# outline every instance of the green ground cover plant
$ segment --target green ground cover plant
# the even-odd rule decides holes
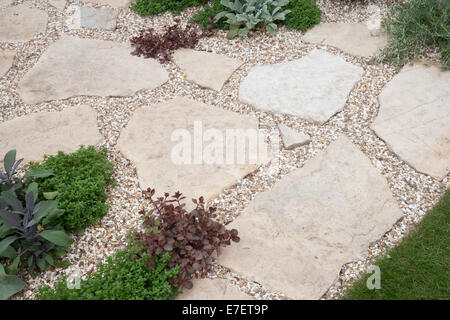
[[[154,15],[162,12],[169,11],[175,14],[179,14],[184,8],[205,4],[206,0],[137,0],[130,5],[133,11],[142,16]]]
[[[381,269],[381,289],[369,290],[365,284],[370,275],[366,274],[362,279],[355,284],[343,298],[349,300],[373,300],[412,299],[416,300],[421,299],[431,300],[440,299],[448,299],[450,295],[450,233],[450,190],[447,190],[439,202],[423,219],[416,229],[412,232],[396,247],[388,251],[386,256],[378,259],[373,263]]]
[[[425,48],[437,49],[441,55],[442,66],[447,69],[450,68],[450,1],[446,0],[439,1],[433,0],[412,0],[409,2],[394,6],[386,18],[382,23],[382,27],[391,38],[387,46],[382,52],[381,56],[383,62],[391,63],[400,68],[409,61],[415,60]]]
[[[321,10],[316,4],[316,0],[290,0],[283,8],[283,10],[290,10],[290,12],[285,14],[285,20],[277,20],[277,25],[284,25],[289,29],[305,31],[311,28],[316,24],[320,23],[321,19]],[[213,18],[220,13],[229,9],[221,3],[221,0],[214,0],[211,1],[195,14],[192,16],[191,21],[199,23],[206,28],[216,28],[225,30],[229,30],[229,25],[224,18],[217,21]]]
[[[289,29],[293,29],[297,30],[306,31],[311,28],[315,25],[321,22],[321,15],[322,11],[316,4],[316,0],[290,0],[286,8],[292,11],[286,15],[286,19],[282,23]]]
[[[39,195],[40,199],[44,197],[44,192],[53,192],[47,195],[54,195],[59,202],[58,208],[64,210],[65,214],[58,218],[58,223],[63,226],[66,230],[79,232],[89,225],[94,224],[107,213],[109,208],[105,202],[108,196],[105,190],[107,186],[113,185],[114,181],[111,177],[113,169],[113,163],[107,159],[107,150],[104,148],[98,151],[92,146],[86,147],[82,146],[76,152],[68,154],[60,151],[57,155],[45,156],[44,162],[40,164],[36,163],[31,163],[31,170],[50,170],[55,174],[51,176],[33,179],[39,184],[41,191]]]
[[[54,289],[46,286],[38,289],[37,298],[41,300],[164,300],[173,299],[177,293],[176,288],[168,281],[177,276],[178,271],[178,267],[169,268],[167,265],[170,258],[169,254],[162,255],[161,258],[155,257],[151,257],[146,253],[134,247],[127,247],[126,249],[119,251],[112,257],[108,257],[105,263],[98,264],[98,270],[88,275],[86,280],[81,280],[78,290],[73,282],[71,286],[67,286],[67,277],[57,282]]]

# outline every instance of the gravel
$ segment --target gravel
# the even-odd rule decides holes
[[[377,64],[373,65],[367,60],[349,55],[333,47],[303,43],[301,39],[301,32],[287,30],[282,26],[274,37],[261,32],[253,32],[249,37],[226,40],[224,31],[219,31],[217,35],[200,41],[196,49],[218,53],[240,58],[245,62],[232,76],[220,92],[202,88],[184,79],[183,73],[172,61],[163,64],[170,74],[170,81],[155,90],[143,90],[128,98],[86,96],[77,97],[32,105],[24,104],[16,92],[18,82],[36,62],[49,45],[65,34],[88,38],[127,42],[143,28],[153,27],[157,30],[174,21],[174,16],[168,12],[149,18],[139,17],[128,8],[118,9],[117,30],[111,31],[82,29],[70,30],[68,23],[74,7],[81,4],[76,0],[69,0],[66,9],[62,12],[49,5],[46,1],[29,1],[17,0],[14,4],[26,2],[48,12],[49,18],[47,30],[26,43],[0,43],[0,47],[17,50],[12,69],[0,80],[0,122],[30,113],[44,111],[55,111],[83,104],[92,105],[98,112],[98,126],[105,139],[104,146],[108,147],[108,158],[115,162],[114,177],[118,182],[117,186],[108,190],[110,197],[107,202],[110,207],[108,214],[96,225],[87,228],[83,236],[74,236],[75,241],[65,259],[73,265],[67,268],[51,268],[39,274],[34,278],[24,274],[28,287],[13,299],[33,298],[37,287],[44,285],[52,285],[64,275],[70,275],[77,271],[84,277],[95,269],[96,264],[126,245],[125,237],[131,229],[140,227],[141,221],[138,212],[149,204],[142,198],[134,165],[122,155],[115,147],[122,128],[127,125],[131,115],[138,106],[145,104],[150,105],[169,100],[175,96],[182,95],[211,105],[258,118],[267,140],[273,147],[275,158],[269,163],[222,192],[211,204],[218,207],[219,220],[225,223],[230,222],[239,215],[257,193],[270,190],[274,183],[293,170],[301,167],[311,158],[326,147],[341,134],[346,135],[362,150],[388,182],[390,189],[405,215],[382,238],[370,245],[365,254],[342,266],[336,281],[321,299],[338,299],[370,264],[373,258],[379,256],[402,239],[410,228],[419,222],[427,210],[434,205],[450,182],[450,174],[441,181],[419,172],[401,160],[369,127],[376,115],[379,107],[377,97],[396,72],[392,66]],[[248,105],[237,100],[239,83],[244,79],[251,67],[257,64],[295,60],[305,55],[315,47],[339,55],[364,69],[364,75],[351,92],[344,108],[323,125],[312,123],[293,116],[261,112]],[[375,4],[380,8],[380,13],[383,17],[391,5],[400,1],[346,1],[318,0],[325,22],[358,22],[367,20],[373,12]],[[211,276],[226,279],[241,290],[259,299],[290,299],[281,292],[273,291],[218,264]],[[280,139],[277,123],[282,123],[292,128],[301,130],[311,136],[311,143],[290,151],[279,149]],[[184,10],[180,18],[185,24],[196,8]]]

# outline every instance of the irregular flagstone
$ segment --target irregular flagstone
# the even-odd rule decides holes
[[[0,49],[0,77],[2,77],[10,68],[14,59],[15,53],[15,51],[11,50],[4,49]]]
[[[27,41],[33,38],[37,34],[45,30],[48,16],[44,11],[31,7],[26,4],[20,4],[20,5],[8,7],[0,11],[0,41]]]
[[[140,185],[142,189],[155,188],[157,193],[181,191],[190,203],[190,199],[202,196],[207,200],[221,192],[225,188],[233,184],[239,179],[256,170],[260,163],[268,161],[271,155],[267,152],[267,158],[261,157],[252,162],[248,158],[240,163],[234,161],[230,164],[226,163],[226,152],[225,148],[226,140],[226,130],[235,129],[250,130],[255,136],[258,132],[258,123],[257,119],[206,105],[183,97],[178,97],[170,101],[149,107],[143,107],[135,112],[127,127],[122,132],[117,145],[121,152],[136,165]],[[247,143],[242,152],[236,152],[233,144],[228,144],[236,153],[245,155],[257,150],[251,149]],[[187,151],[183,153],[182,142],[186,142]],[[206,137],[206,135],[217,133],[219,137]],[[218,143],[218,149],[212,151],[214,143]],[[263,142],[259,151],[268,146]],[[202,133],[205,135],[205,141],[201,141]],[[182,155],[186,155],[186,160],[181,159]],[[214,155],[219,156],[215,162]]]
[[[66,0],[49,0],[49,3],[53,6],[59,10],[63,10],[65,8],[66,4]]]
[[[365,23],[324,23],[316,26],[305,34],[302,40],[313,43],[321,43],[339,48],[348,53],[355,55],[367,57],[371,56],[387,44],[387,37],[381,34],[377,35],[373,33],[373,29],[369,29]],[[373,27],[370,23],[369,26]]]
[[[352,88],[359,79],[363,73],[363,69],[345,61],[342,57],[336,56],[321,50],[314,50],[299,60],[278,64],[257,66],[250,70],[247,76],[241,84],[239,90],[239,98],[244,101],[258,108],[269,111],[278,112],[296,115],[311,121],[323,122],[328,120],[331,116],[344,107],[348,95]]]
[[[284,147],[289,150],[293,149],[310,141],[310,136],[306,134],[297,131],[283,124],[278,124],[278,128],[279,128]]]
[[[419,64],[414,66],[405,66],[383,90],[379,97],[380,105],[379,113],[372,126],[378,135],[387,142],[398,155],[418,170],[440,179],[450,172],[450,71],[442,71],[437,66],[427,67]]]
[[[369,243],[381,237],[403,215],[388,188],[386,180],[371,164],[369,159],[345,137],[340,137],[303,167],[282,178],[271,191],[258,194],[250,204],[228,227],[238,229],[241,241],[225,249],[218,260],[221,264],[274,289],[280,290],[290,298],[299,299],[319,299],[336,279],[343,264],[357,258],[367,250]]]
[[[142,89],[153,89],[161,85],[168,80],[168,74],[159,63],[152,59],[143,59],[130,55],[131,48],[126,44],[100,40],[80,39],[73,37],[65,37],[49,46],[38,62],[24,77],[20,82],[18,91],[24,102],[30,104],[57,99],[63,99],[78,95],[115,96],[129,96]]]
[[[97,115],[94,109],[86,105],[70,108],[59,112],[43,112],[31,114],[0,123],[0,150],[6,150],[16,149],[18,154],[27,161],[42,161],[44,154],[55,154],[59,151],[70,152],[76,151],[80,145],[95,145],[99,143],[103,140],[97,126]]]
[[[204,87],[213,89],[219,91],[234,71],[241,66],[243,62],[237,59],[231,58],[226,56],[208,52],[192,50],[193,49],[180,49],[175,52],[173,56],[174,61],[185,73],[188,79]]]
[[[81,0],[81,2],[86,3],[91,3],[101,5],[106,5],[117,8],[123,7],[127,7],[131,2],[131,0]]]
[[[204,279],[196,279],[193,281],[194,287],[190,290],[184,290],[184,292],[177,296],[176,300],[253,300],[252,297],[246,294],[238,289],[234,286],[230,285],[227,280],[216,278],[218,279],[210,279],[206,278]]]
[[[115,10],[111,8],[103,7],[99,8],[83,6],[84,7],[77,7],[72,17],[72,21],[71,25],[80,28],[80,27],[93,28],[109,30],[116,30],[116,24],[117,14]]]

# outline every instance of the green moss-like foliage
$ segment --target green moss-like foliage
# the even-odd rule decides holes
[[[286,19],[282,23],[289,29],[294,29],[298,30],[305,31],[311,28],[315,25],[321,22],[321,10],[316,4],[315,0],[290,0],[289,4],[284,8],[293,11],[286,15]]]
[[[36,179],[35,180],[39,185],[40,197],[42,197],[42,192],[58,192],[59,208],[65,211],[58,221],[66,230],[77,231],[84,228],[88,225],[97,223],[99,219],[105,215],[109,209],[105,202],[108,196],[104,189],[109,185],[113,185],[113,181],[111,177],[113,169],[113,164],[108,160],[106,155],[107,151],[105,148],[97,152],[92,145],[86,148],[82,146],[78,151],[70,154],[66,154],[60,151],[57,155],[51,156],[46,156],[42,164],[31,163],[31,169],[43,168],[53,171],[54,175],[49,177]]]
[[[169,11],[175,14],[178,14],[185,8],[193,6],[198,6],[203,4],[206,2],[203,0],[136,0],[135,3],[130,4],[133,11],[142,16],[154,15],[162,12]]]
[[[86,280],[81,280],[79,290],[73,285],[77,284],[72,281],[70,286],[67,285],[67,278],[64,278],[56,283],[55,289],[46,286],[38,288],[37,298],[43,300],[165,300],[172,299],[176,296],[177,292],[176,288],[168,281],[178,275],[178,267],[168,269],[167,264],[170,258],[169,253],[160,258],[151,258],[145,253],[141,253],[135,248],[129,247],[121,251],[119,251],[112,257],[108,257],[106,263],[99,263],[97,271],[88,275]]]

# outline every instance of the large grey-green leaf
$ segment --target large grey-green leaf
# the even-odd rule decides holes
[[[17,257],[17,253],[15,249],[11,246],[8,246],[0,255],[1,257],[5,257],[11,259],[15,259],[13,258]]]
[[[44,198],[48,200],[52,200],[56,198],[59,193],[58,191],[53,191],[55,192],[43,192],[43,194]]]
[[[19,238],[18,236],[10,236],[0,241],[0,255],[2,255],[2,254],[13,242]]]
[[[26,285],[26,284],[23,280],[18,277],[14,275],[7,275],[5,272],[3,265],[0,264],[0,300],[5,300],[17,293],[21,291]]]
[[[16,156],[16,150],[14,149],[7,152],[4,158],[4,167],[6,171],[7,175],[10,172],[15,162]]]
[[[12,207],[13,209],[14,210],[19,211],[23,211],[24,209],[21,202],[17,197],[13,191],[9,190],[7,191],[3,191],[0,195],[0,199],[8,205]]]
[[[27,172],[24,176],[24,178],[44,178],[49,176],[54,175],[53,171],[41,168],[36,168]]]
[[[42,218],[43,218],[57,208],[58,204],[58,200],[50,200],[48,201],[43,201],[38,204],[39,206],[37,210],[36,209],[34,215],[33,219],[37,222],[39,223]]]
[[[73,241],[65,232],[57,230],[45,230],[41,232],[38,235],[45,239],[57,245],[65,247],[68,247]]]
[[[34,201],[36,201],[38,197],[38,184],[36,182],[32,182],[28,187],[26,191],[26,198],[28,198],[28,194],[31,192],[33,193]]]

